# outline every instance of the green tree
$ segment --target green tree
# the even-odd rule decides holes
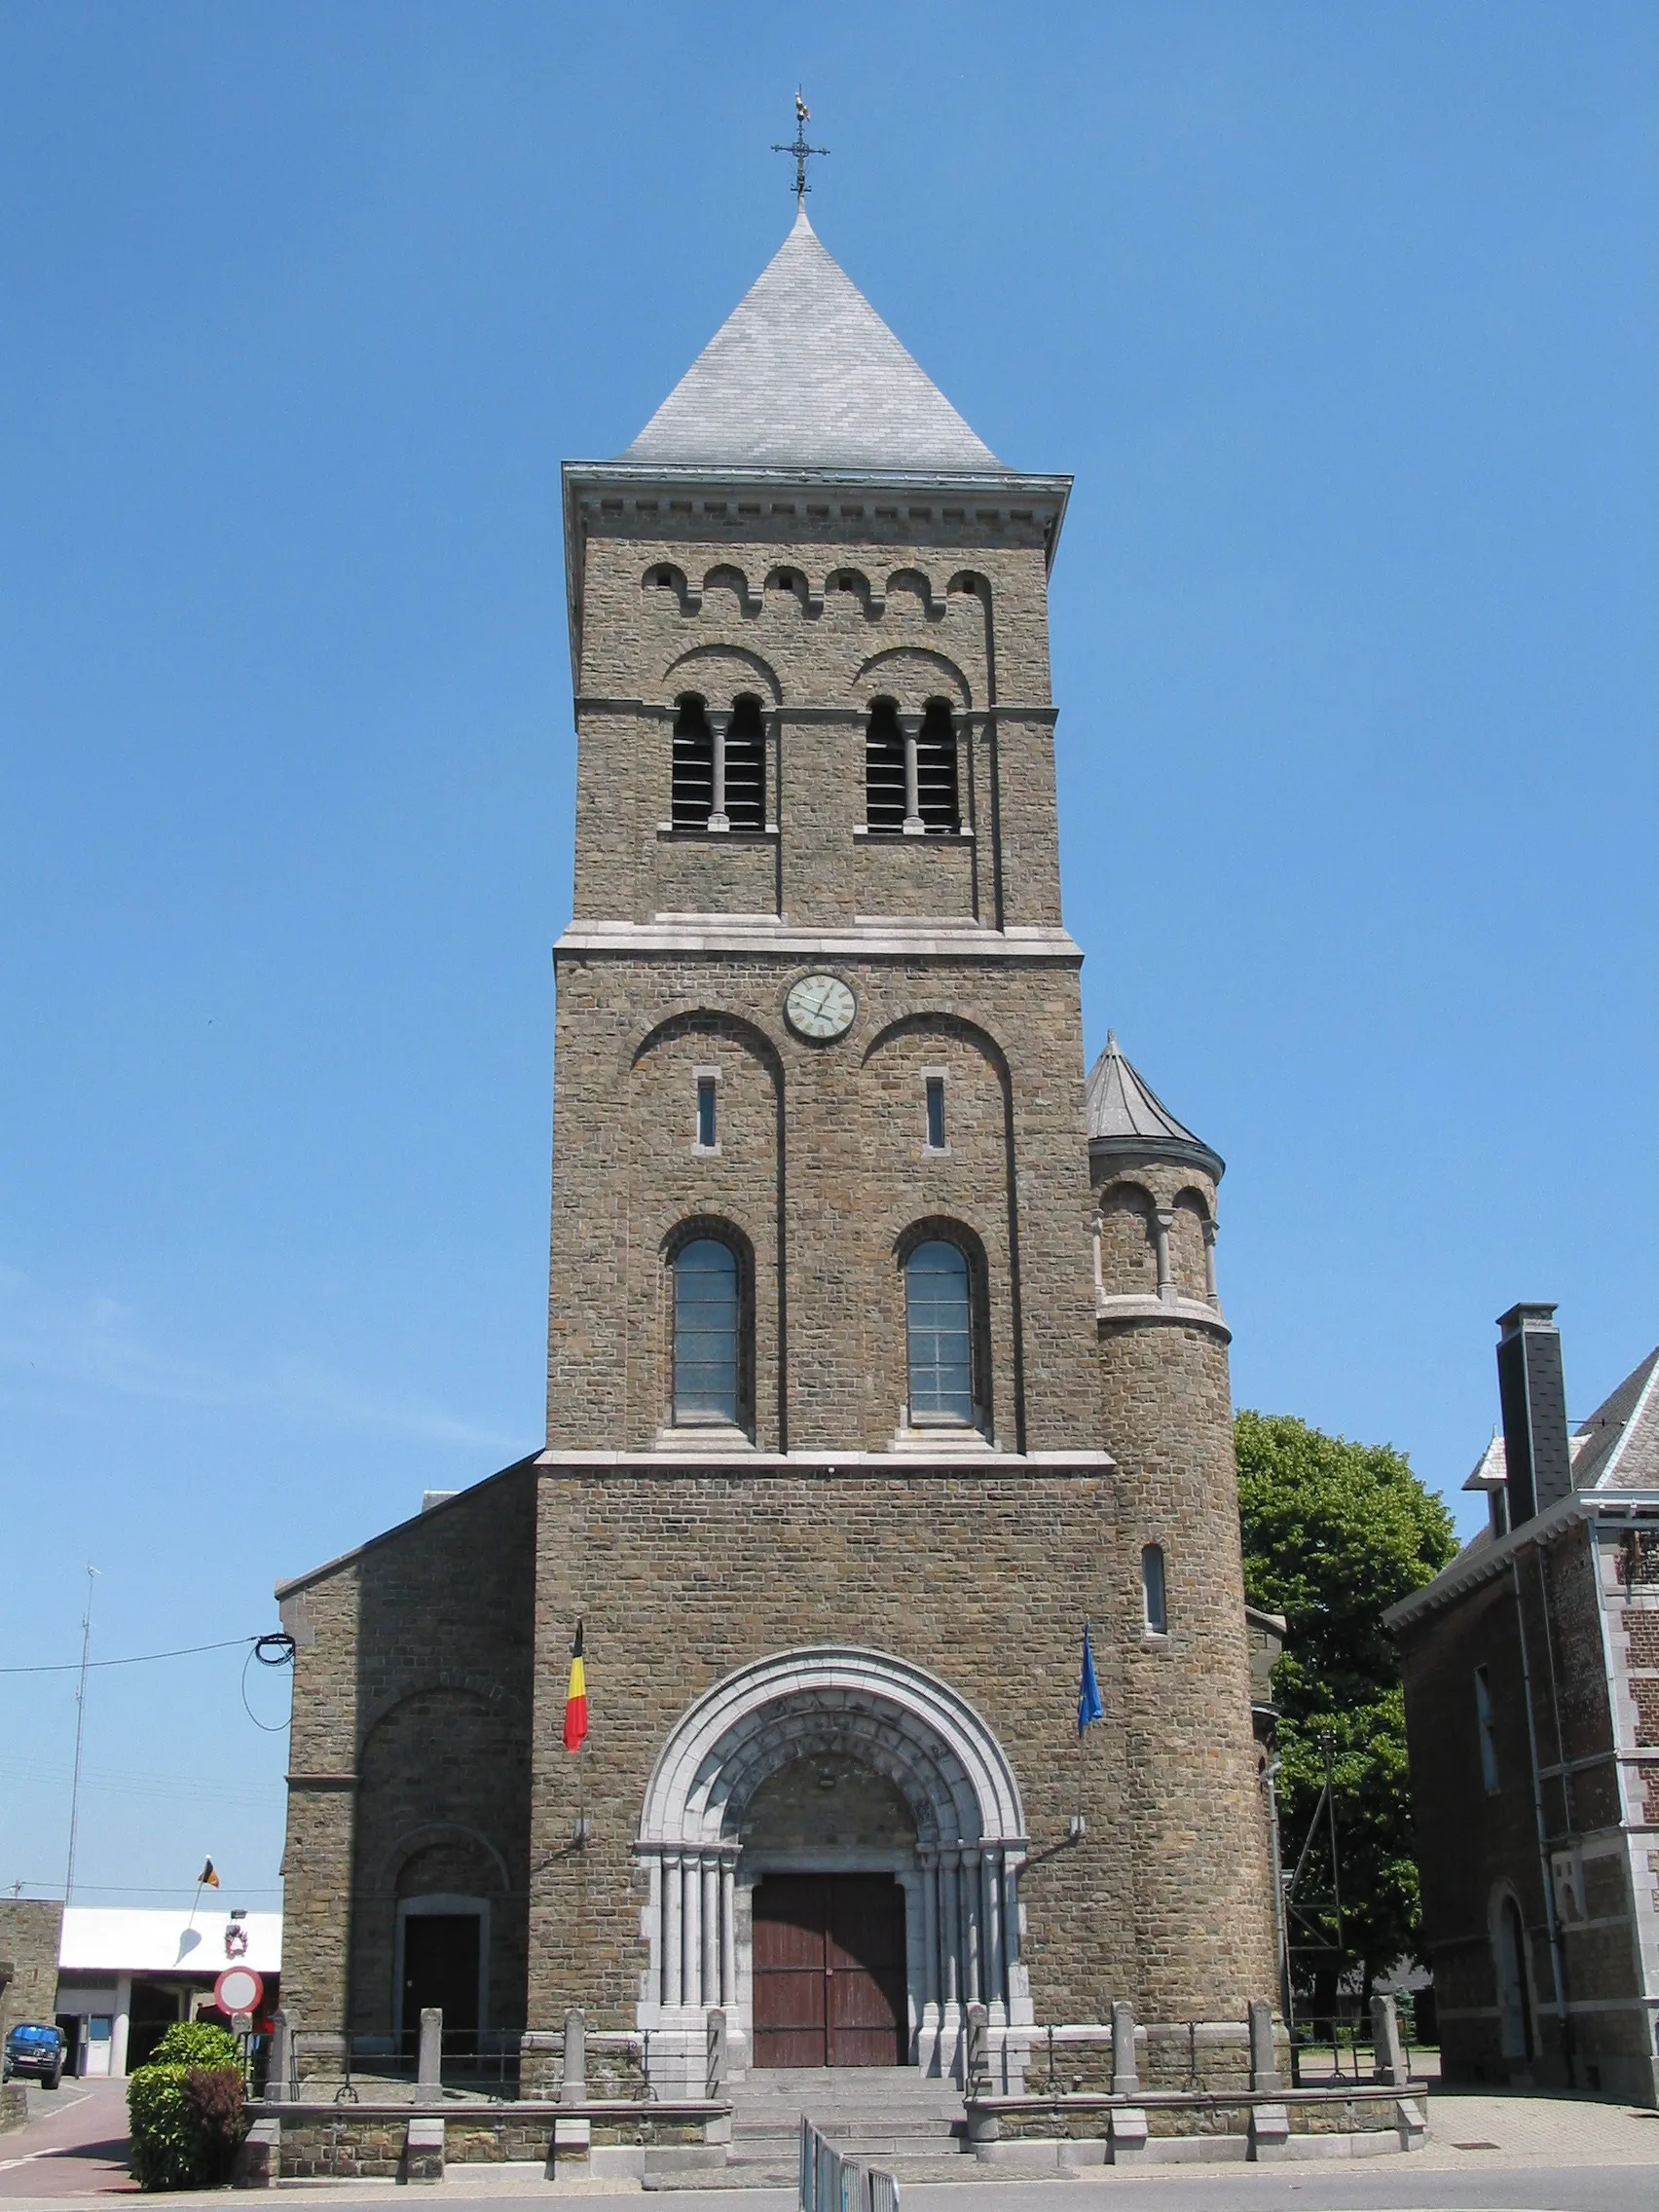
[[[1249,1603],[1287,1619],[1286,1648],[1273,1677],[1278,1709],[1279,1800],[1287,1871],[1294,1867],[1315,1814],[1326,1774],[1321,1739],[1332,1740],[1345,1945],[1349,1963],[1362,1966],[1366,1996],[1376,1973],[1416,1951],[1420,1918],[1398,1658],[1382,1618],[1386,1608],[1437,1574],[1456,1551],[1451,1515],[1395,1450],[1328,1436],[1295,1418],[1242,1412],[1235,1422],[1245,1584]],[[1292,1925],[1291,1943],[1337,1941],[1328,1838],[1315,1839],[1296,1900],[1306,1919]],[[1315,2012],[1329,2009],[1337,1976],[1297,1961],[1297,1986],[1313,1989]]]

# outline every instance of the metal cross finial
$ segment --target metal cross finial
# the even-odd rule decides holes
[[[806,142],[804,125],[810,118],[810,111],[805,102],[801,89],[797,87],[794,100],[797,129],[793,142],[787,144],[774,143],[771,150],[793,155],[795,163],[794,190],[798,207],[811,188],[807,180],[807,161],[812,156],[828,156],[829,149],[813,146]]]

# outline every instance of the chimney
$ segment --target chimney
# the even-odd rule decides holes
[[[1500,1316],[1497,1362],[1507,1475],[1510,1527],[1519,1527],[1573,1492],[1560,1341],[1552,1304],[1521,1303]]]

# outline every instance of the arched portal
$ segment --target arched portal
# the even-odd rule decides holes
[[[638,2014],[663,2086],[697,2076],[708,2010],[723,2008],[739,2063],[755,2048],[755,1890],[767,1878],[891,1876],[903,1891],[904,2005],[899,2056],[931,2072],[956,2072],[965,2007],[983,2002],[994,2027],[1028,2023],[1032,2015],[1019,1948],[1017,1874],[1027,1851],[1021,1799],[1010,1763],[981,1715],[940,1677],[887,1653],[821,1645],[773,1655],[723,1678],[684,1713],[662,1748],[648,1783],[636,1850],[649,1876],[649,1962]],[[822,1816],[811,1817],[811,1792],[825,1788]]]

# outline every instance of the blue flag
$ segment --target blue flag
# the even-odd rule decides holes
[[[1104,1708],[1098,1686],[1091,1653],[1088,1625],[1086,1621],[1083,1638],[1082,1665],[1077,1713],[1077,1724],[1080,1737],[1088,1726],[1104,1716]]]

